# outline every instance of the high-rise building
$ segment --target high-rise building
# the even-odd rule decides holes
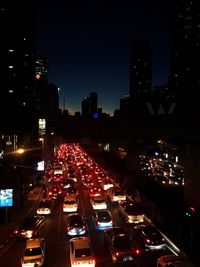
[[[2,1],[0,4],[0,29],[1,35],[0,58],[1,81],[0,96],[0,122],[1,132],[20,132],[32,130],[35,120],[35,46],[35,32],[34,11],[32,1],[23,2],[17,1]]]
[[[169,85],[179,100],[181,99],[184,101],[190,96],[194,96],[195,99],[200,93],[200,0],[176,0],[172,2],[172,6],[173,13],[171,27],[172,25],[171,52],[171,64]]]
[[[137,98],[145,100],[145,98],[149,96],[151,94],[152,72],[152,56],[151,47],[149,43],[145,41],[134,41],[132,47],[131,51],[130,64],[130,86],[129,90],[130,98],[132,99]]]
[[[83,97],[81,104],[82,112],[82,117],[87,118],[89,118],[90,114],[90,98],[88,97]]]
[[[41,81],[48,82],[48,59],[45,57],[37,57],[36,62],[36,73],[35,77],[38,82]]]
[[[97,93],[95,92],[91,92],[90,95],[90,115],[91,117],[95,116],[95,115],[97,112],[97,108],[98,104],[97,103]]]
[[[146,103],[151,95],[152,72],[152,55],[150,43],[146,41],[134,41],[131,48],[130,62],[130,66],[129,89],[129,98],[128,117],[132,118],[135,117],[145,117],[149,115],[149,112],[147,108]]]

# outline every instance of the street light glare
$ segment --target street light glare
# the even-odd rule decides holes
[[[17,149],[16,152],[18,154],[22,154],[26,151],[22,148],[21,149]]]

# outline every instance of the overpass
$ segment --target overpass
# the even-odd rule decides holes
[[[184,191],[186,204],[195,205],[200,208],[200,196],[199,192],[200,184],[200,130],[195,118],[184,118],[169,116],[161,116],[159,117],[150,117],[142,119],[121,119],[113,117],[102,119],[90,119],[76,118],[57,121],[55,125],[55,135],[61,137],[63,141],[73,141],[85,144],[93,144],[101,142],[106,142],[110,143],[113,150],[119,147],[121,147],[127,150],[127,168],[132,172],[137,169],[138,156],[143,142],[148,139],[161,139],[176,145],[180,151],[185,172],[185,186]]]

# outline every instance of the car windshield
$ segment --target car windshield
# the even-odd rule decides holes
[[[42,251],[40,247],[35,247],[37,248],[30,248],[25,250],[24,256],[33,256],[42,255]]]
[[[80,249],[76,249],[75,252],[75,257],[78,258],[86,257],[91,256],[91,252],[90,248],[82,248]]]
[[[132,213],[132,215],[143,214],[143,212],[141,208],[142,207],[136,206],[128,205],[124,207],[125,211],[129,214],[131,215]]]
[[[106,202],[102,199],[94,199],[94,201],[97,205],[98,204]]]
[[[70,225],[82,225],[83,221],[81,217],[82,216],[71,216],[70,219]]]
[[[65,200],[64,204],[69,205],[77,204],[76,203],[76,201],[74,200]]]
[[[41,202],[39,206],[39,208],[49,208],[50,207],[50,203],[48,202]]]
[[[97,214],[100,220],[101,219],[110,219],[110,214],[106,211],[99,211]]]

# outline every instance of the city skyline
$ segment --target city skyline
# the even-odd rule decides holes
[[[98,107],[102,108],[104,112],[113,114],[114,110],[119,108],[120,100],[124,95],[129,93],[129,66],[131,45],[133,40],[141,40],[150,41],[152,45],[153,60],[152,73],[152,86],[165,84],[168,80],[169,70],[169,21],[170,17],[169,4],[167,1],[162,2],[155,0],[150,3],[144,0],[139,3],[133,3],[130,1],[126,1],[121,4],[111,1],[86,1],[83,6],[79,0],[75,3],[67,3],[60,1],[56,3],[44,1],[36,4],[36,23],[37,53],[41,56],[47,56],[49,61],[49,83],[53,83],[60,88],[60,108],[64,106],[71,112],[81,111],[81,100],[92,92],[98,93]]]

